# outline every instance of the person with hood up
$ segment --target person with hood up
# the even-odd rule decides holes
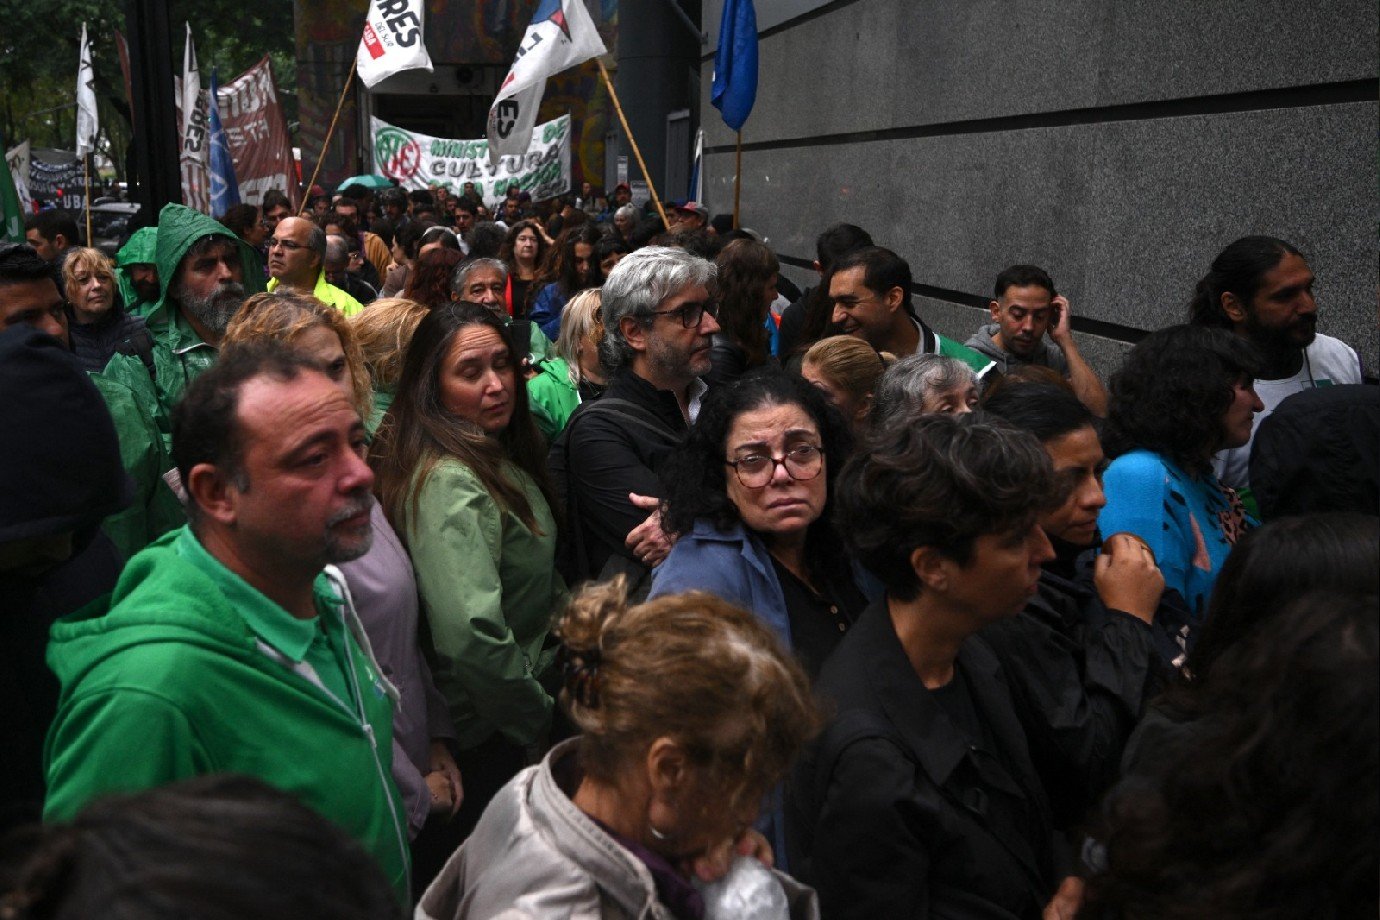
[[[160,294],[160,281],[155,260],[157,232],[157,227],[142,227],[134,232],[116,254],[116,277],[121,298],[131,316],[146,316],[158,305]]]
[[[171,445],[170,410],[182,397],[190,383],[215,361],[220,340],[231,318],[249,295],[265,290],[257,256],[251,248],[221,224],[202,213],[178,204],[167,204],[160,213],[155,248],[155,262],[160,283],[160,299],[147,316],[147,323],[154,336],[153,359],[155,379],[138,356],[114,355],[103,373],[134,390],[151,410],[168,449]]]
[[[1015,366],[1032,364],[1051,368],[1067,379],[1081,402],[1098,417],[1106,417],[1108,401],[1106,388],[1079,352],[1071,330],[1071,311],[1067,298],[1057,294],[1050,276],[1043,269],[1033,265],[1012,265],[997,276],[990,312],[993,322],[982,327],[964,344],[995,362],[995,372],[1004,374]]]
[[[116,432],[99,394],[62,341],[25,323],[0,332],[0,423],[7,432],[23,432],[23,449],[0,452],[0,476],[7,486],[0,493],[0,597],[4,598],[4,616],[0,616],[0,688],[9,702],[0,779],[0,831],[37,818],[43,797],[42,760],[44,736],[57,709],[58,683],[43,661],[50,627],[56,619],[112,590],[124,559],[101,531],[101,520],[129,504],[133,490],[122,468]]]

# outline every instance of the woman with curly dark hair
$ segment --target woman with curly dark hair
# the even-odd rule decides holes
[[[1377,599],[1372,578],[1366,594],[1349,593],[1329,585],[1273,609],[1280,611],[1217,659],[1205,680],[1184,684],[1176,699],[1189,724],[1176,736],[1160,742],[1154,770],[1124,780],[1106,804],[1099,873],[1090,880],[1081,917],[1174,920],[1376,917],[1380,845],[1375,828],[1380,820],[1380,708],[1377,704]]]
[[[464,258],[460,252],[444,248],[437,248],[422,254],[409,274],[403,297],[423,304],[433,310],[452,301],[451,278],[455,268]]]
[[[690,590],[705,590],[757,613],[800,658],[813,676],[866,604],[830,516],[834,479],[851,452],[852,438],[846,424],[820,392],[801,378],[778,371],[761,371],[709,392],[682,449],[671,456],[662,475],[667,487],[663,516],[664,529],[680,538],[654,574],[650,597]]]
[[[556,241],[532,287],[539,291],[532,301],[529,317],[552,342],[559,334],[561,312],[568,301],[580,291],[601,285],[603,281],[595,254],[595,246],[600,238],[600,231],[591,223],[562,232]]]
[[[520,220],[509,229],[498,256],[508,266],[510,289],[510,315],[519,320],[527,318],[530,295],[539,270],[548,252],[548,244],[537,222],[533,220]]]
[[[771,360],[770,337],[766,324],[770,305],[776,299],[779,262],[770,248],[752,239],[736,239],[725,246],[715,259],[718,272],[716,295],[719,305],[717,317],[721,331],[713,336],[712,369],[704,379],[711,387],[734,381],[748,371],[765,365]]]
[[[1213,475],[1212,459],[1215,452],[1249,442],[1254,416],[1263,407],[1253,388],[1258,358],[1248,342],[1224,330],[1181,325],[1153,332],[1132,349],[1121,369],[1111,378],[1111,403],[1103,441],[1107,456],[1113,459],[1103,479],[1108,503],[1099,516],[1099,530],[1106,535],[1125,532],[1138,536],[1149,546],[1165,578],[1165,591],[1176,591],[1188,616],[1182,643],[1189,649],[1205,614],[1207,597],[1234,541],[1257,522],[1247,515],[1236,495]]]

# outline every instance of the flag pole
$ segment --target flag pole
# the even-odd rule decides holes
[[[742,141],[742,134],[740,129],[736,134],[736,151],[734,192],[733,229],[740,229],[740,195],[741,173]]]
[[[656,192],[655,185],[652,181],[639,148],[628,124],[613,84],[602,60],[596,56],[595,60],[604,83],[610,95],[622,128],[629,142],[641,171],[647,183],[649,191],[657,211],[664,226],[669,230],[669,225],[663,205]]]
[[[302,199],[302,207],[298,216],[306,214],[309,206],[308,201],[311,188],[315,185],[341,111],[355,75],[358,61],[356,56],[351,67],[323,142],[322,150],[315,168],[307,185],[307,190]]]
[[[91,199],[91,191],[89,173],[90,153],[83,154],[83,167],[85,214],[86,246],[94,246],[92,238]]]

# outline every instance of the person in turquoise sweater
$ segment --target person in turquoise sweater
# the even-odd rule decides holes
[[[548,739],[558,678],[550,624],[567,600],[566,587],[554,567],[557,537],[541,436],[533,423],[504,324],[490,310],[474,304],[452,303],[430,311],[420,322],[409,344],[395,398],[369,451],[382,507],[411,554],[434,650],[433,677],[450,707],[466,794],[457,822],[460,833],[473,825],[494,793],[537,755]]]
[[[1218,574],[1236,540],[1258,522],[1248,515],[1236,493],[1215,476],[1211,462],[1216,451],[1243,445],[1251,439],[1253,418],[1263,405],[1252,387],[1259,359],[1250,343],[1224,330],[1182,325],[1156,331],[1137,344],[1111,382],[1111,404],[1102,443],[1112,461],[1103,476],[1107,503],[1098,516],[1101,534],[1132,533],[1149,547],[1164,577],[1167,598],[1182,604],[1188,620],[1178,643],[1189,652],[1206,615],[1207,602]]]
[[[162,537],[127,563],[109,600],[95,602],[54,624],[47,658],[63,689],[45,747],[46,820],[64,820],[101,795],[150,788],[195,775],[229,772],[252,774],[295,796],[352,834],[379,863],[402,902],[410,891],[406,821],[391,771],[393,691],[375,660],[341,575],[328,564],[357,558],[369,549],[372,473],[363,461],[363,422],[340,388],[307,359],[267,343],[232,350],[195,382],[175,415],[175,458],[188,494],[191,524]]]

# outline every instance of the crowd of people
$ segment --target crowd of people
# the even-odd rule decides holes
[[[585,183],[579,195],[534,205],[516,185],[493,212],[468,189],[309,191],[300,214],[280,191],[215,218],[171,203],[110,259],[58,211],[31,218],[28,244],[0,248],[0,411],[20,450],[7,454],[0,531],[4,687],[20,709],[6,734],[0,916],[152,915],[482,918],[592,916],[714,920],[711,887],[755,878],[795,917],[1347,917],[1376,912],[1380,861],[1380,601],[1380,394],[1347,344],[1319,333],[1308,258],[1284,239],[1243,236],[1184,283],[1184,323],[1147,333],[1105,383],[1080,352],[1070,303],[1043,268],[1019,263],[995,272],[989,321],[965,336],[939,334],[919,314],[909,262],[849,223],[819,233],[814,285],[796,289],[766,242],[690,202],[673,203],[664,225],[619,186],[609,200]]]

